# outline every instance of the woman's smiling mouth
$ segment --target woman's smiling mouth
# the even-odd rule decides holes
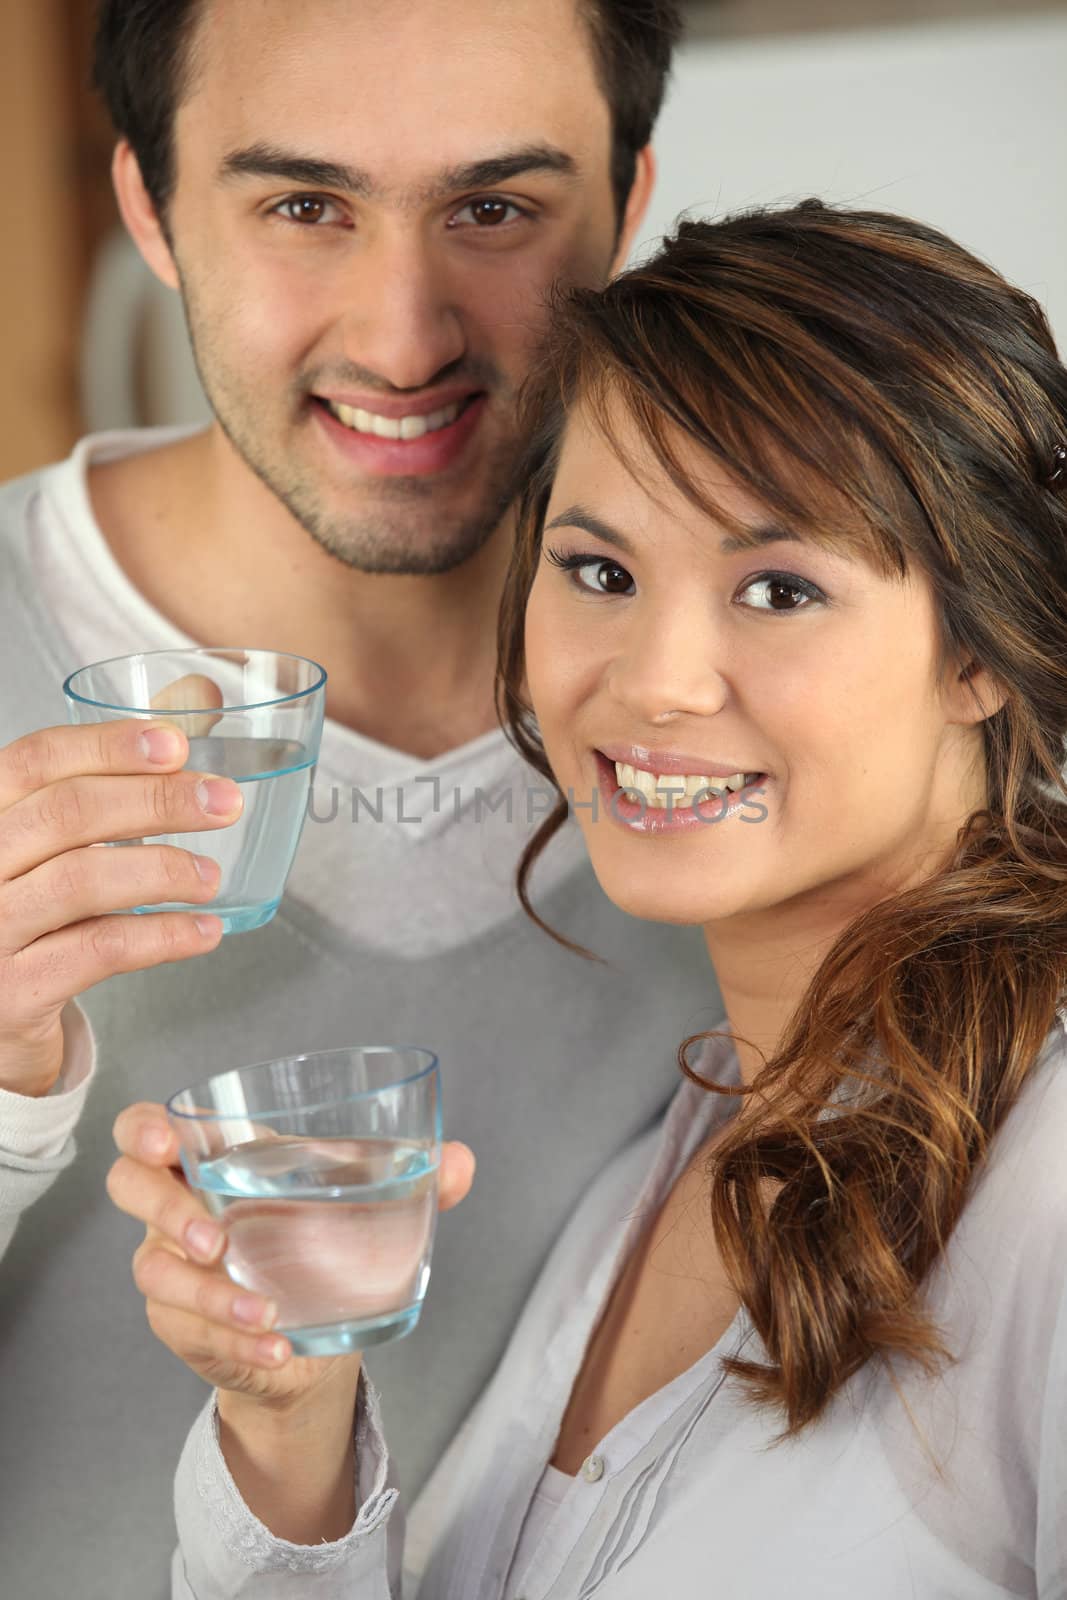
[[[622,760],[617,747],[595,750],[600,796],[611,818],[633,831],[659,833],[713,825],[742,812],[765,788],[769,775],[758,771],[727,771],[723,766],[691,757],[627,750],[625,754],[638,760]],[[744,820],[763,820],[760,816]]]
[[[688,799],[705,798],[737,793],[758,780],[761,774],[736,772],[727,777],[704,774],[662,773],[653,772],[621,762],[614,762],[616,777],[620,789],[641,794],[650,806],[667,809]]]

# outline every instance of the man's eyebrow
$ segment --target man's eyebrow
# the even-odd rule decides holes
[[[246,177],[269,177],[312,188],[339,189],[365,197],[371,193],[373,187],[367,175],[342,163],[306,156],[264,143],[257,143],[228,153],[219,169],[222,179]]]
[[[548,173],[575,180],[579,175],[578,165],[572,156],[557,147],[546,144],[531,144],[512,151],[474,161],[443,171],[434,182],[429,196],[500,186],[519,176],[534,173]]]
[[[546,531],[567,526],[580,529],[632,556],[635,554],[633,547],[623,534],[580,505],[572,505],[544,526]],[[765,525],[746,530],[744,534],[727,536],[721,541],[720,551],[724,554],[760,548],[765,545],[781,541],[799,542],[800,536],[788,528],[775,525]]]
[[[261,142],[228,153],[219,169],[221,178],[259,177],[272,178],[310,188],[339,190],[364,198],[372,198],[381,190],[368,173],[345,163],[304,155]],[[551,173],[574,181],[579,175],[578,163],[567,152],[547,144],[533,144],[443,170],[428,183],[404,198],[422,203],[458,192],[497,187],[528,173]]]

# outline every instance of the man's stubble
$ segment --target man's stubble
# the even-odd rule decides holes
[[[273,424],[266,432],[258,424],[265,407],[228,364],[210,332],[211,319],[201,313],[187,278],[182,274],[182,297],[196,371],[216,420],[238,456],[324,551],[350,569],[378,575],[433,576],[450,572],[475,556],[486,545],[517,496],[523,448],[516,424],[492,446],[481,468],[483,485],[476,505],[459,512],[445,509],[442,486],[429,477],[398,477],[377,479],[372,492],[376,503],[368,504],[368,490],[353,486],[351,508],[330,507],[317,476],[285,451]],[[297,380],[284,400],[288,430],[310,429],[313,390],[306,380]],[[491,378],[490,399],[514,417],[514,401],[499,376],[479,366],[478,379]]]

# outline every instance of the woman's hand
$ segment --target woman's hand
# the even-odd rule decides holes
[[[229,1471],[247,1507],[274,1535],[294,1543],[313,1545],[345,1536],[355,1515],[354,1412],[361,1356],[294,1357],[288,1339],[271,1331],[276,1312],[268,1302],[232,1283],[221,1264],[226,1244],[225,1229],[211,1217],[180,1172],[178,1140],[162,1107],[142,1102],[121,1113],[113,1132],[121,1154],[109,1172],[107,1189],[116,1206],[145,1224],[146,1236],[133,1257],[134,1280],[145,1297],[149,1325],[160,1340],[219,1393],[219,1443]],[[439,1190],[439,1208],[448,1209],[464,1198],[473,1180],[474,1158],[464,1145],[443,1146]]]
[[[226,1242],[224,1226],[210,1215],[179,1169],[178,1141],[161,1106],[141,1102],[125,1110],[115,1122],[114,1136],[121,1154],[108,1175],[108,1195],[120,1209],[145,1224],[146,1237],[133,1256],[133,1278],[145,1298],[148,1322],[156,1336],[206,1382],[224,1391],[240,1393],[283,1412],[312,1403],[317,1390],[344,1384],[344,1368],[350,1370],[353,1393],[359,1369],[358,1357],[294,1357],[287,1339],[270,1331],[275,1317],[270,1303],[232,1283],[221,1264]],[[474,1177],[474,1157],[465,1145],[454,1143],[443,1146],[439,1190],[439,1209],[448,1210],[465,1198]]]

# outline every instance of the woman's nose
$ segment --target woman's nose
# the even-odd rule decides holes
[[[667,617],[636,619],[623,650],[614,658],[611,674],[611,688],[633,716],[650,725],[663,726],[683,716],[710,717],[722,709],[729,694],[721,645],[717,647],[706,608],[701,607],[699,616],[677,610]]]

